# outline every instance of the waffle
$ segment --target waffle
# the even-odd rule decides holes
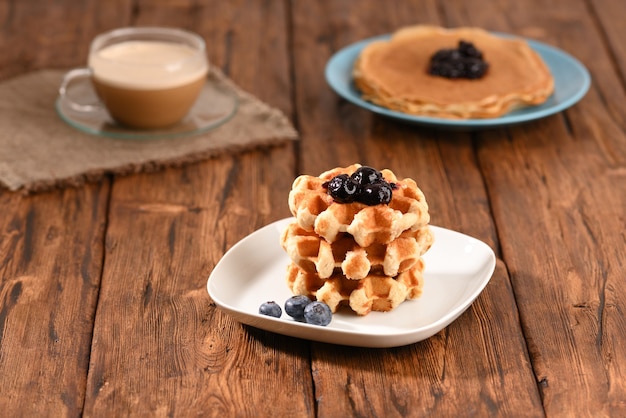
[[[326,279],[336,272],[340,272],[349,279],[358,280],[363,279],[371,273],[383,274],[391,277],[408,270],[416,264],[421,256],[430,248],[433,238],[429,226],[424,226],[415,231],[404,231],[399,237],[387,244],[373,244],[367,247],[360,247],[352,236],[346,233],[340,235],[334,242],[330,243],[312,231],[307,231],[299,226],[296,222],[292,222],[282,233],[280,243],[293,262],[306,272],[315,273],[322,279]]]
[[[372,311],[389,312],[408,299],[415,299],[421,295],[423,284],[423,272],[424,266],[423,259],[420,258],[414,266],[408,270],[399,274],[395,277],[390,277],[383,274],[371,274],[361,280],[350,280],[340,273],[335,273],[326,279],[322,279],[315,273],[306,272],[293,263],[287,267],[287,284],[295,295],[305,295],[323,302],[330,307],[332,312],[336,312],[340,306],[346,305],[359,315],[366,315]]]
[[[420,228],[426,226],[430,220],[427,203],[423,193],[412,179],[398,179],[393,172],[387,169],[380,170],[387,182],[395,183],[396,187],[393,191],[393,197],[389,204],[369,206],[358,202],[348,203],[335,203],[322,184],[341,174],[351,174],[362,165],[356,164],[343,168],[337,168],[324,172],[318,177],[303,174],[294,180],[289,196],[289,206],[292,214],[296,217],[298,225],[304,230],[313,232],[331,243],[341,237],[343,233],[349,233],[360,247],[367,247],[373,244],[388,244],[397,238],[406,230],[416,231]]]
[[[324,302],[335,312],[341,306],[346,305],[359,315],[365,315],[372,311],[390,311],[406,300],[416,298],[422,293],[424,264],[422,256],[432,245],[433,236],[428,224],[430,219],[425,197],[412,179],[399,179],[389,170],[376,171],[374,183],[383,177],[391,194],[390,201],[388,194],[376,204],[369,206],[354,199],[346,199],[330,180],[339,175],[353,175],[362,165],[356,164],[346,167],[329,170],[317,177],[305,175],[300,176],[294,181],[289,197],[289,207],[296,220],[287,226],[280,237],[280,244],[292,260],[287,269],[287,284],[293,294],[306,296]],[[367,175],[368,170],[373,175],[373,169],[368,168],[359,170],[355,178]],[[342,202],[335,202],[331,194]]]
[[[494,36],[484,30],[476,28],[446,29],[434,26],[418,25],[399,30],[388,40],[371,42],[361,52],[354,65],[353,74],[355,85],[361,92],[364,99],[384,107],[405,113],[431,117],[458,119],[475,118],[494,118],[521,107],[542,104],[554,91],[554,80],[548,68],[537,53],[524,40]],[[471,42],[481,51],[490,68],[483,77],[475,80],[463,79],[450,79],[429,74],[427,70],[432,56],[437,50],[455,47],[460,40]]]

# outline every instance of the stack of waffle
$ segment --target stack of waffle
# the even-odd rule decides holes
[[[337,168],[323,173],[318,177],[303,175],[294,181],[289,197],[289,207],[296,220],[285,229],[281,236],[281,245],[292,261],[287,270],[287,284],[295,295],[305,295],[326,303],[334,313],[339,306],[346,305],[361,316],[373,311],[390,311],[406,300],[416,298],[422,293],[424,264],[422,256],[431,246],[433,239],[428,223],[429,219],[428,208],[424,195],[412,179],[399,179],[389,170],[381,170],[384,180],[395,184],[391,201],[387,204],[369,206],[358,202],[338,203],[328,194],[325,184],[339,174],[351,174],[361,166],[356,164],[345,168]]]

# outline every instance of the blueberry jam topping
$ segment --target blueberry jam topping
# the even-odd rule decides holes
[[[330,196],[338,203],[344,203],[359,202],[371,206],[381,204],[388,204],[391,200],[392,196],[392,192],[396,187],[395,183],[389,183],[383,177],[381,172],[367,166],[362,166],[355,171],[352,175],[341,174],[334,177],[323,185],[327,190]]]
[[[341,174],[333,178],[327,183],[325,183],[329,193],[333,198],[335,200],[342,203],[347,203],[351,202],[355,200],[358,189],[358,184],[352,181],[347,174]]]
[[[382,203],[389,203],[391,199],[392,195],[392,187],[386,182],[377,182],[379,183],[368,184],[364,185],[361,190],[361,194],[359,197],[360,202],[370,206],[376,205]]]
[[[367,166],[363,166],[358,169],[352,174],[351,179],[357,184],[361,186],[375,183],[383,181],[382,173],[370,167]]]
[[[489,67],[488,63],[484,61],[482,53],[472,43],[460,40],[457,49],[442,49],[438,51],[431,57],[430,66],[428,72],[432,75],[448,78],[458,78],[477,79],[483,77]]]

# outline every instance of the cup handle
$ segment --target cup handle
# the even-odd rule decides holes
[[[66,101],[69,106],[74,110],[81,112],[93,112],[102,109],[101,103],[82,104],[73,100],[68,93],[68,89],[72,82],[80,78],[89,78],[93,75],[91,69],[87,68],[77,68],[69,71],[63,77],[59,90],[59,94],[62,99]]]

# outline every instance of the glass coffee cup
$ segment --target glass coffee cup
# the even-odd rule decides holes
[[[202,38],[195,34],[181,29],[157,27],[127,27],[113,30],[96,36],[90,46],[87,68],[78,68],[67,72],[58,91],[62,99],[67,101],[73,110],[80,112],[92,112],[104,106],[112,118],[121,126],[138,129],[159,129],[169,127],[181,121],[189,111],[197,99],[206,81],[209,67],[205,44]],[[68,93],[69,85],[80,78],[90,78],[100,103],[88,104],[76,102]]]

